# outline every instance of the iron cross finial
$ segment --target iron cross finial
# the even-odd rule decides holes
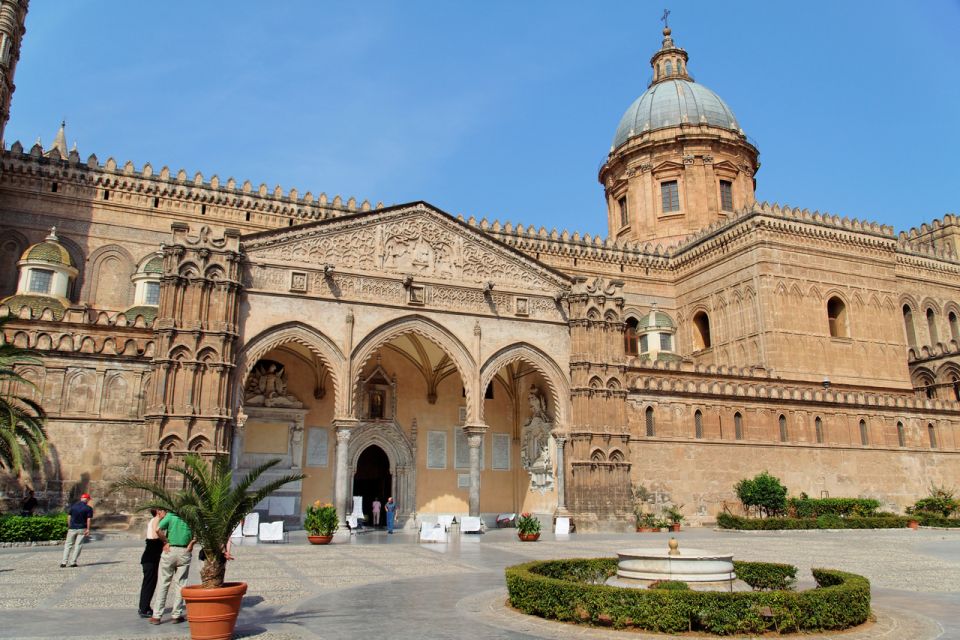
[[[661,21],[663,21],[666,29],[667,27],[668,29],[668,17],[671,12],[667,9],[664,9],[664,12],[662,18],[661,16]]]

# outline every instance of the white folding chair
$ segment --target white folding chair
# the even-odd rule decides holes
[[[453,523],[455,518],[453,515],[437,515],[437,522],[443,527],[444,531],[449,530]]]
[[[480,517],[468,516],[461,517],[460,527],[461,533],[482,533],[482,521]]]
[[[259,532],[259,513],[255,512],[252,512],[245,517],[243,525],[243,536],[257,536]]]
[[[274,521],[276,522],[264,523],[259,524],[259,542],[284,542],[284,538],[283,521]]]
[[[561,535],[565,536],[570,534],[570,521],[569,517],[557,517],[555,525],[555,535]]]

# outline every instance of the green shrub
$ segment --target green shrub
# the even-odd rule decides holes
[[[746,562],[734,561],[734,568],[737,578],[745,582],[756,591],[791,589],[795,583],[796,579],[797,567],[787,564],[752,562]]]
[[[689,586],[686,582],[673,580],[659,580],[652,583],[648,586],[648,589],[658,589],[672,591],[681,591],[690,590]]]
[[[531,562],[506,568],[506,579],[511,605],[522,612],[557,620],[668,633],[704,631],[720,635],[778,632],[800,632],[848,628],[866,622],[870,612],[870,584],[864,577],[823,568],[812,571],[819,588],[807,591],[706,592],[689,590],[615,588],[600,583],[616,571],[617,559],[603,558]],[[756,575],[785,575],[782,565],[775,565],[766,573],[754,563],[736,563],[748,573],[752,569]]]
[[[750,479],[743,479],[735,485],[735,493],[746,508],[756,507],[762,516],[771,516],[783,513],[786,507],[787,488],[775,477],[765,471]]]
[[[727,529],[748,530],[791,530],[814,529],[871,529],[904,528],[912,518],[903,516],[879,515],[872,517],[856,517],[840,518],[829,514],[816,518],[745,518],[723,513],[717,516],[717,523],[719,527]]]
[[[960,519],[956,518],[946,518],[937,514],[925,513],[917,513],[916,518],[921,525],[932,527],[939,527],[960,528]]]
[[[60,540],[65,539],[68,526],[67,517],[64,513],[49,515],[27,516],[11,515],[0,517],[0,542],[26,542]]]
[[[790,498],[787,502],[788,510],[792,516],[800,518],[814,518],[824,515],[835,515],[841,517],[855,516],[860,517],[871,517],[876,515],[880,505],[879,501],[872,499],[850,498],[827,498],[815,499],[802,496],[798,498]]]
[[[919,514],[926,513],[935,514],[945,518],[960,512],[960,501],[955,496],[955,492],[942,487],[931,486],[930,491],[930,495],[917,501],[914,506],[907,509],[907,513],[915,513]]]

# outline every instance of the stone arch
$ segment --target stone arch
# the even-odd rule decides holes
[[[625,462],[625,454],[619,449],[615,448],[611,450],[611,451],[607,459],[611,462]]]
[[[89,257],[89,276],[80,297],[97,307],[104,307],[110,309],[127,309],[132,302],[131,280],[135,267],[135,259],[123,246],[112,244],[97,248]]]
[[[369,332],[356,346],[351,355],[349,366],[350,387],[347,402],[348,413],[355,414],[360,403],[356,401],[360,392],[360,374],[366,364],[379,348],[396,338],[412,333],[431,341],[448,356],[456,367],[463,382],[469,422],[478,420],[481,416],[483,395],[480,389],[486,389],[485,383],[478,388],[474,388],[476,364],[467,349],[459,339],[447,329],[436,322],[420,315],[410,315],[397,318],[381,325]]]
[[[317,356],[328,370],[334,386],[334,417],[346,416],[346,389],[348,385],[344,383],[345,377],[346,359],[336,344],[321,331],[297,321],[293,321],[266,329],[247,342],[239,352],[232,385],[233,395],[231,406],[235,408],[242,404],[244,383],[253,367],[266,353],[284,344],[292,342],[304,346]]]
[[[360,456],[369,446],[378,446],[387,456],[393,481],[392,490],[396,500],[406,514],[414,514],[416,501],[415,481],[416,461],[412,444],[403,431],[395,422],[386,424],[381,422],[373,423],[362,422],[350,431],[347,456],[349,468],[347,481],[352,487],[352,480],[355,474]]]
[[[605,454],[601,449],[597,447],[592,450],[590,456],[591,462],[595,462],[600,463],[608,461]]]
[[[0,269],[0,300],[16,293],[19,275],[17,264],[22,254],[31,243],[21,232],[7,228],[0,230]]]
[[[568,405],[570,394],[568,381],[562,370],[552,359],[539,349],[527,343],[516,343],[502,348],[488,358],[481,368],[480,373],[481,389],[485,387],[501,368],[511,363],[522,360],[534,367],[543,377],[547,382],[553,403],[554,411],[554,424],[565,427],[569,424],[569,417]]]

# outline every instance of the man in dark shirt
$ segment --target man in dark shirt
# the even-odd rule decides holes
[[[20,513],[21,516],[32,516],[33,512],[36,508],[38,503],[36,498],[35,498],[33,490],[28,488],[25,492],[24,498],[21,502]]]
[[[78,502],[74,503],[68,510],[69,518],[68,529],[60,568],[66,567],[69,560],[69,566],[78,567],[77,562],[85,537],[89,535],[89,530],[94,510],[88,505],[90,494],[84,493]]]

